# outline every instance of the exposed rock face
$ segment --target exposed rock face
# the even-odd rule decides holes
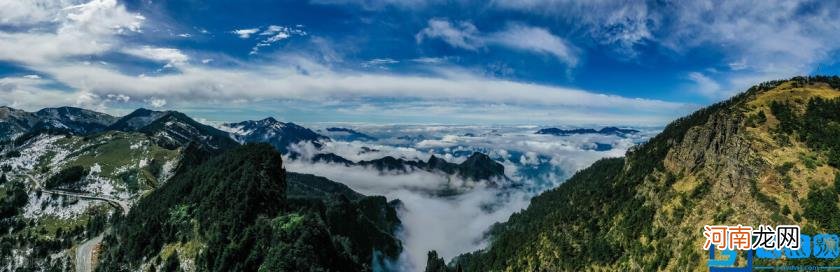
[[[715,113],[706,124],[690,128],[681,142],[675,144],[666,157],[663,163],[667,170],[673,173],[686,173],[701,174],[714,181],[715,185],[719,186],[723,185],[732,190],[725,190],[735,194],[737,188],[744,188],[749,185],[744,183],[749,180],[754,180],[759,173],[763,171],[766,166],[758,156],[757,151],[746,133],[744,119],[740,116],[734,116],[723,113]]]

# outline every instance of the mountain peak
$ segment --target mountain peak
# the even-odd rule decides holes
[[[285,154],[289,152],[290,145],[305,142],[312,142],[316,147],[320,147],[322,141],[328,141],[328,138],[304,127],[295,124],[291,122],[285,123],[278,121],[272,117],[268,117],[257,121],[250,120],[237,123],[231,123],[223,124],[221,127],[230,133],[237,141],[245,143],[265,142],[270,144],[280,151]]]

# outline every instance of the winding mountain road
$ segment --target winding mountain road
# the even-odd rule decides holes
[[[88,272],[93,271],[92,262],[93,252],[93,248],[101,242],[103,238],[102,233],[100,235],[89,240],[83,243],[77,247],[76,252],[76,272]]]
[[[35,184],[35,188],[47,193],[74,197],[85,199],[105,201],[111,205],[122,210],[123,214],[127,214],[130,208],[129,203],[125,200],[107,197],[81,193],[68,191],[57,189],[48,189],[42,186],[40,182],[30,174],[24,175],[29,179]]]
[[[105,202],[121,210],[123,214],[127,214],[130,208],[129,203],[125,200],[75,192],[66,191],[58,189],[48,189],[42,186],[38,179],[29,174],[24,174],[29,180],[35,184],[35,189],[51,194],[75,197],[83,199],[97,200]],[[93,248],[101,242],[103,238],[103,234],[86,241],[78,246],[76,250],[75,262],[76,266],[76,272],[88,272],[93,271],[92,259],[93,255]]]

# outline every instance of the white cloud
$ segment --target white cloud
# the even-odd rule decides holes
[[[33,74],[29,74],[31,75],[27,75],[23,76],[24,78],[31,79],[40,79],[41,77],[37,75]]]
[[[258,28],[251,28],[249,29],[240,29],[232,31],[232,33],[237,35],[238,36],[243,39],[247,39],[252,35],[258,32],[259,32],[260,29]]]
[[[395,64],[399,63],[399,61],[393,59],[387,58],[375,58],[377,59],[373,59],[363,62],[362,65],[364,67],[377,67],[384,68],[388,65]]]
[[[356,101],[387,99],[395,103],[385,110],[396,115],[420,113],[419,103],[425,103],[441,113],[463,114],[471,118],[489,120],[493,118],[508,119],[515,116],[545,120],[561,120],[570,116],[579,116],[587,120],[621,117],[616,111],[630,111],[659,116],[659,121],[672,117],[673,112],[691,108],[683,104],[600,94],[578,89],[519,82],[488,77],[440,65],[421,75],[347,71],[318,63],[300,55],[278,52],[271,56],[272,62],[243,63],[232,62],[233,66],[217,67],[190,63],[190,58],[179,49],[129,44],[124,38],[141,31],[143,15],[128,12],[114,1],[96,0],[84,4],[51,10],[59,21],[24,32],[0,31],[0,60],[12,62],[52,80],[55,84],[15,85],[15,90],[61,96],[80,96],[84,90],[107,104],[116,100],[107,100],[107,95],[123,95],[138,101],[148,101],[153,98],[166,100],[169,104],[221,104],[230,105],[229,101],[250,102],[270,100],[293,100],[318,103],[331,100]],[[78,61],[79,57],[101,56],[111,52],[121,52],[175,66],[179,73],[127,74],[120,71],[118,66],[91,61]],[[307,35],[298,27],[268,26],[260,33],[260,44],[270,43],[285,35]],[[23,95],[7,99],[25,107],[47,103],[33,96]],[[522,47],[553,55],[562,55],[557,46],[539,47],[531,43]],[[537,106],[563,114],[553,116],[533,110]],[[65,99],[54,99],[52,106],[71,104]],[[522,28],[537,33],[550,40],[557,42],[534,28]],[[67,86],[71,91],[53,89],[55,85]],[[468,23],[460,30],[470,32]],[[465,38],[463,43],[470,44],[472,38]],[[504,113],[490,109],[516,111]],[[456,106],[471,105],[459,110]]]
[[[675,3],[664,3],[657,1],[615,1],[497,0],[492,2],[491,6],[499,9],[512,10],[553,17],[568,22],[596,42],[618,46],[618,51],[630,58],[637,56],[636,46],[647,43],[655,43],[670,50],[679,57],[699,48],[710,48],[723,55],[721,62],[708,69],[729,68],[726,74],[701,78],[696,75],[686,78],[698,84],[695,89],[715,92],[715,97],[720,98],[731,95],[759,82],[812,73],[819,65],[834,63],[833,56],[840,48],[837,41],[840,37],[840,3],[832,1],[784,0],[756,1],[721,1],[717,0],[679,1]]]
[[[268,38],[263,39],[254,46],[249,54],[253,55],[258,53],[260,47],[266,47],[278,42],[289,38],[293,36],[306,36],[307,34],[305,31],[298,27],[290,27],[274,25],[271,25],[257,35],[264,36]]]
[[[531,14],[541,14],[546,16],[557,17],[565,21],[572,23],[587,35],[593,38],[595,42],[606,44],[617,45],[617,51],[630,57],[635,56],[634,47],[654,38],[651,28],[657,27],[661,21],[659,14],[650,11],[650,7],[643,1],[575,1],[533,0],[522,1],[514,0],[494,0],[491,5],[498,8],[521,11]]]
[[[300,160],[288,160],[285,165],[289,171],[311,173],[344,183],[363,194],[374,195],[383,195],[391,199],[399,199],[405,207],[398,212],[405,228],[398,236],[403,240],[406,250],[401,269],[407,271],[422,270],[428,250],[436,250],[447,260],[460,254],[480,249],[486,246],[484,234],[493,223],[505,221],[513,213],[527,206],[528,200],[535,192],[556,186],[571,174],[601,158],[619,156],[636,143],[641,142],[654,133],[646,131],[628,138],[608,135],[586,135],[558,136],[533,134],[540,127],[526,126],[488,126],[472,125],[466,126],[436,125],[348,125],[355,130],[377,136],[381,140],[371,143],[334,141],[329,143],[319,152],[329,152],[338,154],[354,161],[389,156],[400,158],[426,160],[432,152],[443,152],[435,155],[451,162],[459,162],[474,151],[482,151],[497,159],[501,159],[507,175],[523,185],[514,189],[488,188],[479,183],[457,196],[440,197],[429,194],[429,190],[437,189],[457,178],[420,171],[400,175],[359,167],[346,167],[342,165],[317,163],[313,164]],[[549,165],[558,169],[542,170],[543,180],[539,181],[531,177],[519,176],[521,169],[534,169],[539,166]],[[406,135],[421,135],[428,140],[421,141],[410,147],[398,146],[406,143],[392,142],[394,138]],[[599,152],[584,149],[595,143],[608,143],[614,146],[614,150]],[[306,145],[307,152],[315,152],[314,146]],[[511,156],[515,152],[522,155],[518,157]],[[463,136],[469,133],[477,136]]]
[[[155,108],[160,108],[166,105],[167,103],[168,102],[164,99],[156,98],[150,98],[148,101],[149,105]]]
[[[695,83],[696,86],[694,90],[700,94],[707,97],[716,98],[722,95],[721,90],[721,86],[714,80],[699,72],[692,72],[688,74],[688,78]]]
[[[342,5],[351,4],[359,6],[364,9],[369,10],[379,10],[388,7],[396,7],[406,9],[416,9],[424,7],[430,2],[434,2],[427,0],[310,0],[311,3],[327,5]]]
[[[546,28],[534,27],[517,23],[510,24],[505,28],[498,32],[486,34],[482,33],[471,22],[459,22],[455,23],[442,19],[430,19],[427,26],[414,36],[419,44],[426,39],[440,39],[452,46],[469,50],[476,50],[487,45],[497,45],[518,50],[550,55],[573,67],[577,62],[577,57],[571,45],[563,39],[552,34]]]
[[[572,46],[565,40],[550,33],[547,29],[518,24],[510,24],[507,28],[500,32],[492,34],[489,39],[498,44],[514,49],[552,55],[559,60],[565,62],[570,66],[575,66],[577,63],[577,57]]]
[[[134,48],[124,49],[123,52],[127,54],[132,55],[139,57],[161,62],[165,62],[169,66],[173,66],[182,64],[188,61],[189,57],[181,52],[179,49],[171,48],[159,48],[147,46],[144,46],[139,48]]]
[[[23,10],[36,10],[40,13],[51,14],[49,23],[43,26],[33,26],[30,31],[0,31],[0,59],[30,65],[36,64],[49,65],[73,56],[93,55],[109,51],[119,42],[118,36],[140,31],[145,18],[141,15],[128,12],[123,6],[117,4],[115,0],[94,0],[84,4],[68,6],[66,2],[61,2],[62,5],[48,4],[42,5],[40,1],[30,2],[25,0],[29,5]],[[47,23],[41,19],[36,18],[25,23]]]
[[[411,271],[421,271],[425,264],[426,254],[429,250],[436,250],[446,258],[452,258],[458,254],[474,251],[487,245],[482,235],[492,224],[506,220],[510,214],[526,207],[528,196],[522,192],[506,192],[499,189],[487,188],[481,185],[461,195],[448,198],[441,198],[427,194],[426,190],[439,189],[441,185],[452,181],[442,176],[425,172],[415,172],[400,175],[382,174],[375,170],[358,167],[348,167],[326,164],[313,164],[289,161],[283,165],[290,171],[315,174],[343,183],[364,194],[386,196],[389,200],[398,199],[404,204],[404,209],[399,210],[400,218],[403,224],[403,232],[399,234],[404,243],[407,257],[402,266]]]
[[[418,43],[428,38],[437,38],[441,39],[452,46],[470,50],[475,50],[478,48],[483,46],[483,38],[478,35],[480,35],[478,30],[471,22],[460,22],[453,24],[447,20],[439,19],[430,19],[428,22],[428,26],[420,31],[415,37]]]
[[[17,1],[10,0],[0,1],[0,25],[24,26],[49,22],[57,18],[54,11],[59,9],[68,5],[65,1],[41,0]]]
[[[429,57],[422,57],[420,58],[416,58],[411,60],[411,61],[419,63],[428,64],[440,64],[445,62],[446,60],[446,58]]]

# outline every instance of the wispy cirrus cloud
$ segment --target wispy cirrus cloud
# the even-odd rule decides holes
[[[576,66],[577,60],[575,49],[566,40],[554,35],[548,29],[530,26],[519,23],[511,23],[505,28],[497,32],[489,33],[481,33],[474,24],[465,21],[453,22],[443,19],[430,19],[427,26],[415,35],[418,44],[427,39],[440,39],[454,47],[470,50],[475,50],[490,45],[495,45],[517,50],[549,55],[571,66]]]

